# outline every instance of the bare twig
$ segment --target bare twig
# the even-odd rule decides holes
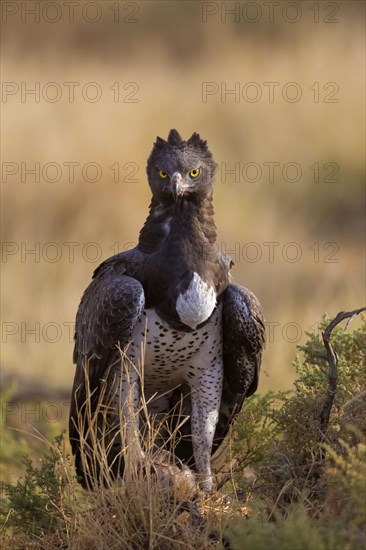
[[[338,360],[337,355],[334,351],[330,341],[331,334],[333,330],[339,323],[345,319],[348,319],[346,326],[344,330],[347,330],[348,326],[355,316],[366,310],[366,306],[349,312],[339,312],[335,318],[331,321],[322,334],[323,341],[327,354],[327,360],[329,365],[328,380],[328,386],[327,395],[322,410],[320,419],[322,431],[324,434],[328,425],[331,411],[337,386],[338,374]]]

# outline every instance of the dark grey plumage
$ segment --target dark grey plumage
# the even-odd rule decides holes
[[[96,439],[107,438],[106,445],[111,472],[116,476],[122,474],[125,463],[119,453],[122,445],[120,432],[113,424],[121,411],[127,425],[139,423],[138,416],[127,412],[125,388],[127,376],[132,387],[134,407],[138,408],[140,385],[136,370],[121,365],[121,350],[125,350],[130,360],[137,366],[141,360],[140,344],[146,336],[145,365],[145,393],[149,396],[157,393],[157,399],[150,405],[153,414],[167,413],[180,406],[188,421],[180,427],[181,439],[174,448],[175,455],[197,470],[203,490],[212,489],[210,455],[221,445],[231,423],[241,409],[244,399],[256,390],[265,334],[261,307],[255,296],[247,289],[230,283],[230,259],[215,249],[216,229],[213,218],[212,195],[216,165],[205,143],[196,133],[186,142],[172,129],[167,141],[158,138],[148,161],[148,180],[153,194],[148,217],[141,231],[137,247],[106,260],[96,271],[92,282],[85,292],[77,314],[74,357],[76,368],[70,411],[70,439],[80,480],[86,487],[89,478],[80,454],[80,438],[87,440],[92,448],[85,403],[90,386],[91,415],[101,416],[100,402],[106,407],[110,423],[108,435],[100,428]],[[90,475],[98,477],[100,471],[95,467]],[[78,424],[81,416],[83,423],[82,429]],[[139,458],[143,459],[142,446]],[[173,414],[172,425],[177,420]]]

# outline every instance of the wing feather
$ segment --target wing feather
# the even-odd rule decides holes
[[[265,344],[265,329],[262,308],[256,296],[247,288],[231,283],[225,291],[223,302],[223,345],[224,383],[218,423],[216,428],[213,452],[219,447],[226,435],[230,425],[240,411],[245,398],[253,394],[257,387],[262,354]]]
[[[143,311],[145,303],[143,287],[139,281],[125,274],[125,270],[122,264],[112,262],[98,271],[83,296],[77,313],[75,334],[74,360],[76,368],[71,400],[69,426],[70,442],[76,458],[76,466],[82,482],[83,474],[80,458],[80,439],[88,430],[87,419],[83,417],[83,428],[84,434],[79,433],[80,420],[78,416],[85,408],[85,403],[90,390],[91,398],[91,415],[95,412],[98,401],[102,383],[112,365],[120,360],[119,346],[122,350],[131,342],[133,330]]]

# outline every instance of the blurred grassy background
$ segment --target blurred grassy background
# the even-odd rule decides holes
[[[258,22],[249,22],[256,14],[243,12],[246,2],[241,2],[238,20],[222,11],[222,3],[209,3],[215,13],[203,21],[204,2],[161,2],[115,3],[97,2],[103,16],[94,24],[82,17],[82,1],[71,23],[64,6],[60,22],[50,23],[55,13],[51,7],[39,21],[21,12],[8,16],[2,32],[2,80],[33,88],[39,81],[41,92],[39,103],[29,94],[22,103],[20,93],[9,95],[2,105],[2,162],[34,164],[58,163],[63,169],[59,181],[54,183],[28,175],[22,183],[19,172],[2,183],[2,239],[6,249],[2,259],[2,373],[15,372],[63,389],[71,388],[73,375],[71,327],[81,295],[98,263],[126,244],[135,242],[146,215],[150,195],[145,176],[146,160],[157,135],[164,137],[173,126],[186,138],[197,130],[207,141],[221,169],[256,162],[263,171],[258,183],[219,174],[214,197],[220,247],[234,251],[234,280],[251,288],[259,297],[272,330],[264,359],[260,390],[289,388],[295,376],[291,364],[297,345],[305,341],[305,331],[314,331],[324,312],[332,314],[364,305],[364,288],[364,2],[318,3],[319,23],[314,22],[313,2],[296,2],[302,17],[295,23],[288,22],[282,13],[285,3],[281,3],[270,23],[265,3],[257,2],[263,14]],[[234,101],[233,94],[220,99],[219,93],[202,100],[202,82],[224,83],[228,89],[254,81],[264,94],[258,102]],[[270,183],[264,162],[298,163],[303,171],[300,181],[290,183],[275,171],[275,181]],[[294,104],[283,99],[281,92],[287,82],[296,82],[302,91],[302,98]],[[102,91],[101,99],[94,103],[84,100],[80,90],[88,82],[96,82]],[[82,177],[81,167],[90,162],[99,163],[102,178],[93,184]],[[58,102],[44,101],[42,91],[48,82],[56,82],[63,92]],[[321,169],[328,161],[339,166],[338,182],[323,182],[330,169]],[[136,104],[122,101],[132,89],[122,90],[127,82],[137,83]],[[296,262],[285,261],[283,251],[294,257],[295,248],[286,248],[288,242],[296,242],[302,258]],[[335,104],[324,101],[333,88],[321,89],[329,81],[339,85]],[[73,103],[69,102],[65,82],[79,82]],[[64,161],[81,163],[75,170],[75,182],[70,182]],[[266,82],[278,82],[273,102],[269,102]],[[138,167],[134,182],[122,181],[130,170],[125,163]],[[110,165],[120,163],[120,182],[114,182]],[[115,103],[111,86],[118,81],[122,100]],[[316,82],[320,85],[320,102],[314,102],[314,92],[308,88]],[[262,256],[254,263],[255,248],[244,248],[250,242],[255,242]],[[316,182],[310,166],[320,164],[320,182]],[[120,7],[120,22],[113,22],[112,5]],[[271,262],[267,242],[277,242]],[[25,249],[39,248],[39,255],[24,255]],[[34,2],[10,2],[18,8]],[[136,23],[122,22],[131,13]],[[75,243],[74,258],[70,258],[70,243]],[[61,250],[58,261],[46,261],[54,256]],[[326,17],[339,22],[323,22]],[[91,7],[88,18],[95,17]],[[314,257],[319,246],[319,259]]]

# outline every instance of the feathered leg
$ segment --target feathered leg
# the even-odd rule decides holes
[[[192,408],[191,423],[193,446],[196,471],[198,476],[201,489],[208,492],[212,491],[213,485],[210,460],[214,435],[219,413],[222,390],[223,378],[223,366],[220,359],[214,366],[207,365],[199,371],[191,383],[191,398]]]

